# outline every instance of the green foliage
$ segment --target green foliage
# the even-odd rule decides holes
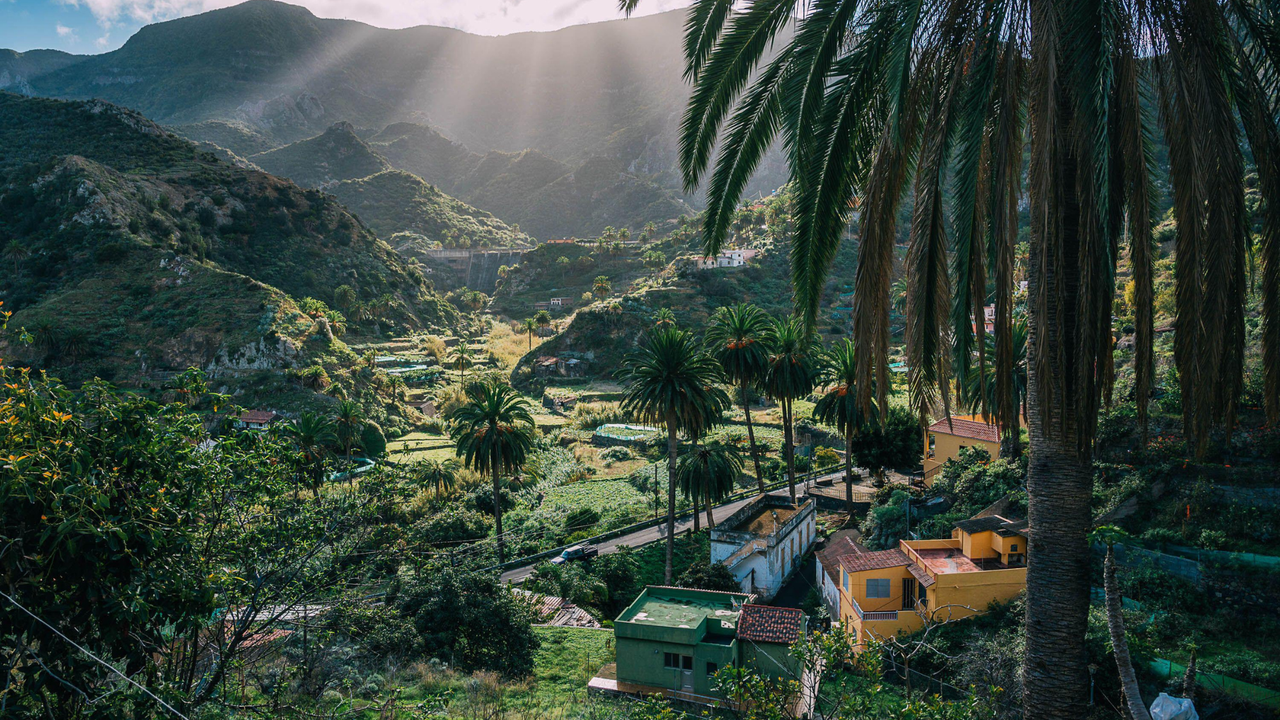
[[[447,549],[467,541],[480,540],[489,536],[492,524],[490,515],[463,505],[451,504],[441,510],[418,521],[409,531],[410,536],[419,542],[439,545]]]
[[[729,592],[742,592],[741,586],[727,567],[720,563],[696,562],[681,574],[675,584],[680,587]]]
[[[512,678],[527,676],[533,669],[534,656],[539,646],[539,640],[530,626],[534,619],[532,608],[514,595],[492,575],[466,571],[445,564],[413,577],[400,577],[388,592],[388,603],[413,620],[425,652],[464,671],[487,670]]]
[[[360,434],[360,445],[367,458],[380,458],[386,455],[387,443],[381,428],[378,424],[371,422],[367,422]]]
[[[891,405],[888,412],[881,415],[879,424],[865,429],[853,437],[853,450],[856,466],[867,468],[878,475],[886,468],[912,469],[919,464],[922,452],[920,429],[916,418],[911,412],[899,406]]]

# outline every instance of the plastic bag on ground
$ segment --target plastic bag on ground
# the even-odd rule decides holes
[[[1172,697],[1165,693],[1161,693],[1150,707],[1150,713],[1153,720],[1200,720],[1192,699]]]

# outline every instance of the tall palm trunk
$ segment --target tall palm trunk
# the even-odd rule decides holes
[[[765,492],[765,485],[762,474],[754,436],[754,431],[749,404],[748,385],[744,380],[740,388],[746,426],[748,435],[749,447],[753,463],[759,491],[763,495]]]
[[[785,398],[781,401],[784,429],[784,453],[787,469],[788,485],[792,504],[796,503],[796,491],[794,459],[793,429],[791,420],[792,412],[792,404],[790,399]]]
[[[664,583],[670,585],[672,581],[673,569],[673,554],[675,530],[675,496],[676,492],[675,483],[678,448],[677,435],[677,421],[674,413],[668,413],[667,419],[668,441],[668,481],[667,514],[667,532],[665,556]]]
[[[1119,675],[1126,702],[1133,720],[1152,720],[1140,693],[1140,690],[1128,648],[1124,621],[1122,614],[1122,598],[1117,583],[1113,548],[1109,545],[1106,554],[1104,568],[1104,586],[1108,628]]]
[[[851,518],[854,511],[852,490],[853,484],[852,454],[854,432],[851,426],[846,432],[845,437],[845,449],[846,451],[844,461],[846,493],[846,508],[849,513]]]
[[[498,564],[504,564],[504,542],[502,520],[502,505],[500,495],[500,481],[496,471],[493,476],[493,489],[495,508],[495,530],[497,541],[497,548]]]
[[[713,513],[713,504],[709,487],[708,487],[706,493],[705,502],[707,521],[707,528],[709,531],[714,528],[715,524]]]

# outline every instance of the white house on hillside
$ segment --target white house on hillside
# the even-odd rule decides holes
[[[696,267],[701,270],[730,267],[740,267],[745,265],[758,253],[758,249],[750,248],[734,249],[726,250],[714,257],[701,257],[696,259]]]
[[[766,494],[747,505],[716,526],[710,533],[711,561],[728,567],[745,592],[756,594],[762,602],[772,599],[798,567],[801,560],[814,541],[815,527],[815,504],[808,498],[793,506],[788,496]]]

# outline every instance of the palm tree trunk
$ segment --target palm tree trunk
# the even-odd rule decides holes
[[[784,454],[786,462],[789,491],[792,504],[796,503],[793,434],[793,429],[791,421],[791,400],[784,398],[781,403],[783,415],[784,433]]]
[[[853,438],[853,430],[851,426],[846,433],[846,452],[844,461],[845,469],[846,499],[846,507],[851,519],[854,511],[852,490],[853,484],[852,458]]]
[[[1108,628],[1119,675],[1126,702],[1133,720],[1152,720],[1141,696],[1140,690],[1128,648],[1124,622],[1122,614],[1122,600],[1117,583],[1113,548],[1108,546],[1104,568],[1104,586]]]
[[[1049,421],[1042,421],[1033,363],[1028,403],[1030,448],[1027,478],[1029,528],[1023,704],[1024,716],[1038,720],[1076,720],[1088,714],[1086,702],[1088,694],[1087,654],[1085,648],[1089,602],[1089,574],[1090,552],[1086,537],[1091,524],[1090,505],[1093,475],[1089,449],[1080,449],[1075,440],[1075,428],[1059,419],[1074,414],[1062,406],[1071,400],[1056,396],[1048,413]],[[1036,331],[1033,326],[1029,342],[1034,342]]]
[[[504,542],[502,522],[502,504],[500,494],[500,487],[499,474],[495,467],[493,473],[493,489],[495,508],[495,530],[497,542],[497,549],[498,565],[504,564]]]
[[[678,448],[676,419],[673,413],[667,416],[668,444],[668,484],[667,531],[664,576],[664,583],[668,585],[672,584],[673,566],[673,556],[675,529],[675,489],[676,467]]]
[[[713,513],[713,503],[710,490],[710,480],[708,476],[705,496],[706,518],[707,528],[709,531],[714,528],[715,524]]]
[[[741,396],[748,436],[749,447],[753,463],[759,491],[762,495],[766,492],[762,474],[754,436],[754,430],[749,406],[748,389],[747,383],[744,381],[741,386]]]

